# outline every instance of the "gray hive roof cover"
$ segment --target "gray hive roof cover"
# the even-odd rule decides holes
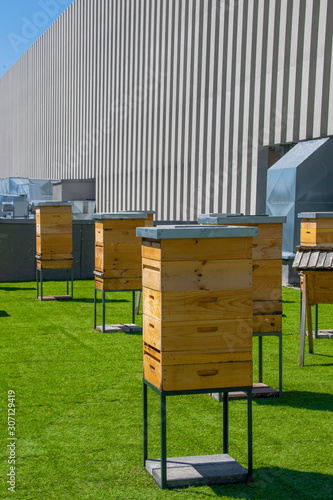
[[[296,255],[293,263],[293,267],[300,271],[305,270],[333,270],[333,248],[319,249],[321,248],[314,248],[298,247]]]

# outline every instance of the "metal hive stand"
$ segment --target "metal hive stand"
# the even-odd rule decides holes
[[[37,295],[37,299],[41,301],[53,301],[55,300],[60,301],[73,300],[73,268],[61,268],[61,271],[66,271],[66,277],[67,287],[66,285],[67,295],[53,295],[43,296],[43,271],[46,269],[38,269],[36,266],[36,273]],[[71,292],[69,295],[69,279],[71,282]],[[40,285],[40,295],[39,292],[39,283]],[[53,268],[49,270],[54,270]]]
[[[208,389],[173,391],[161,391],[143,378],[143,409],[144,431],[144,466],[162,489],[169,488],[175,488],[193,485],[239,483],[252,481],[253,466],[252,459],[252,387],[228,388],[219,388],[218,390],[224,394],[223,402],[223,454],[189,457],[167,458],[166,396],[207,393],[211,393],[217,389]],[[234,390],[244,391],[247,395],[248,443],[248,466],[247,470],[229,455],[229,449],[228,438],[229,432],[228,409],[228,394]],[[160,395],[161,442],[161,459],[148,459],[148,411],[147,390],[148,386]]]
[[[135,292],[141,292],[141,289],[129,290],[100,290],[95,287],[94,298],[94,329],[103,333],[122,331],[126,333],[135,332],[141,332],[142,328],[136,325],[135,326],[136,306]],[[105,316],[105,294],[115,292],[128,292],[128,291],[132,292],[132,323],[121,324],[111,325],[106,325]],[[97,325],[97,293],[99,290],[102,294],[102,325]]]

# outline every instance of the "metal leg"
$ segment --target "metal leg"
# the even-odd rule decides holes
[[[307,304],[306,307],[307,314],[308,334],[309,353],[312,353],[313,355],[313,337],[312,320],[311,305]]]
[[[263,340],[261,334],[258,338],[259,356],[259,383],[262,383],[263,381],[263,366],[262,357],[263,349],[262,344],[263,346]]]
[[[164,489],[167,487],[167,461],[166,438],[166,396],[162,391],[161,396],[161,488]]]
[[[304,353],[305,341],[306,319],[306,275],[304,275],[303,282],[303,291],[301,309],[301,315],[300,336],[300,349],[299,366],[304,366]]]
[[[72,299],[74,298],[73,295],[73,275],[74,271],[73,270],[73,266],[71,269],[71,295]]]
[[[248,482],[252,481],[253,471],[252,449],[252,392],[250,389],[248,392]]]
[[[133,291],[132,294],[132,323],[135,324],[135,291]]]
[[[42,269],[40,269],[40,273],[41,289],[41,301],[43,301],[43,282]]]
[[[36,266],[36,276],[37,292],[37,300],[39,296],[39,280],[38,269]]]
[[[97,321],[96,316],[96,307],[97,295],[97,291],[95,287],[94,294],[94,328],[96,328]]]
[[[282,332],[280,332],[279,337],[279,397],[282,397],[283,393],[282,395],[282,364],[283,360],[282,353]]]
[[[103,289],[102,296],[102,328],[102,332],[105,333],[105,292]]]
[[[141,290],[139,290],[137,296],[135,312],[136,316],[137,315],[139,314],[140,306],[141,294]]]
[[[146,461],[148,458],[148,417],[147,396],[147,386],[144,382],[143,385],[143,442],[143,448],[144,452],[143,457],[143,462],[144,468],[146,465]]]
[[[318,337],[318,304],[316,304],[315,307],[315,339],[319,338]]]
[[[66,273],[67,290],[67,295],[69,295],[69,271],[67,268]]]
[[[224,454],[228,454],[228,426],[229,428],[228,419],[228,392],[223,392],[223,452]]]

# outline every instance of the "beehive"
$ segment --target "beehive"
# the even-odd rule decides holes
[[[153,224],[153,212],[118,212],[116,213],[109,213],[95,214],[95,287],[100,290],[104,291],[115,290],[138,290],[142,288],[141,244],[140,239],[136,237],[136,228]]]
[[[258,229],[258,236],[253,242],[253,331],[256,333],[269,333],[280,332],[282,329],[282,246],[283,224],[286,220],[286,217],[268,216],[217,214],[204,214],[199,216],[198,221],[201,224],[228,224],[257,227]]]
[[[300,242],[301,246],[309,246],[313,247],[315,246],[331,248],[333,247],[333,212],[304,212],[297,215],[301,219]]]
[[[40,202],[36,204],[36,247],[37,269],[61,269],[72,268],[72,207],[70,202]]]
[[[252,237],[258,233],[255,228],[217,227],[191,226],[161,226],[153,228],[139,228],[136,235],[143,237],[142,248],[144,378],[159,389],[164,391],[205,389],[227,387],[245,387],[252,385]]]

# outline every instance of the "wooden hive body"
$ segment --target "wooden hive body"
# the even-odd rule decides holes
[[[137,212],[132,219],[129,214],[118,214],[120,215],[112,214],[113,218],[99,218],[96,215],[95,230],[95,272],[95,285],[98,290],[137,290],[142,288],[141,244],[141,240],[136,235],[136,228],[148,226],[153,224],[152,218],[153,214],[148,214],[143,213],[139,217]]]
[[[278,218],[267,216],[241,216],[237,217],[222,217],[219,219],[224,225],[227,220],[229,224],[235,225],[258,227],[258,237],[253,239],[253,331],[256,333],[269,333],[280,332],[282,329],[282,254],[283,218]],[[203,220],[208,221],[208,217],[202,216]],[[214,216],[211,223],[216,223]],[[274,219],[280,221],[275,223]],[[202,220],[199,216],[199,222]]]
[[[37,268],[42,269],[51,269],[72,268],[72,209],[71,205],[41,204],[36,207],[36,246]]]
[[[189,390],[226,387],[243,387],[252,385],[252,237],[238,238],[186,239],[169,239],[155,240],[143,239],[142,246],[144,373],[144,378],[162,391]]]
[[[316,246],[332,248],[333,246],[333,217],[329,218],[302,218],[301,222],[300,241],[301,246]]]

